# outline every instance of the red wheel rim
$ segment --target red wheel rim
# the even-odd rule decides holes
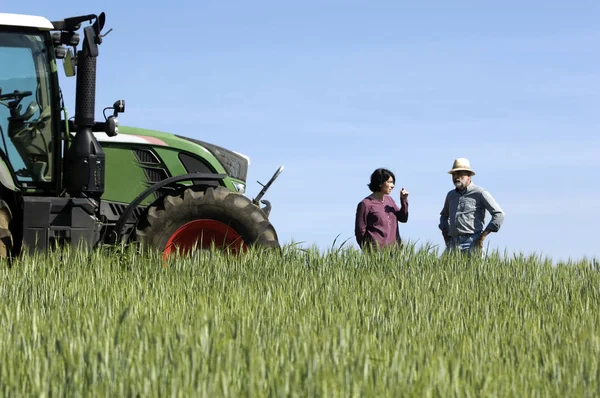
[[[173,254],[187,255],[192,248],[205,249],[209,249],[212,245],[225,251],[228,250],[233,253],[238,253],[248,248],[241,236],[231,227],[221,222],[208,219],[200,219],[186,223],[174,232],[168,241],[163,252],[163,260]]]

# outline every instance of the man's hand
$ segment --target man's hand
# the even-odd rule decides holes
[[[485,230],[487,231],[483,231],[476,241],[475,244],[481,249],[483,249],[483,243],[485,239],[490,232],[490,231]]]
[[[405,200],[407,199],[409,194],[405,189],[403,186],[400,193],[400,198],[401,200]]]

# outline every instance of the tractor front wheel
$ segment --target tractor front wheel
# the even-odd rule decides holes
[[[162,252],[164,258],[176,253],[184,255],[194,248],[203,249],[215,248],[236,253],[244,252],[249,246],[279,247],[276,231],[262,210],[243,195],[231,191],[223,187],[209,188],[202,192],[191,187],[176,195],[167,195],[154,202],[141,217],[136,229],[136,239],[151,248]]]

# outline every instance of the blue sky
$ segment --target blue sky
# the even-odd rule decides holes
[[[511,252],[534,253],[560,260],[599,257],[600,193],[600,77],[599,28],[600,3],[596,1],[557,2],[436,2],[364,1],[242,2],[212,1],[163,3],[162,8],[147,2],[117,2],[111,0],[96,4],[80,2],[41,2],[5,4],[2,11],[41,15],[53,20],[82,14],[107,12],[106,30],[113,28],[102,44],[98,61],[97,116],[117,99],[126,99],[126,113],[120,117],[121,124],[160,130],[199,138],[244,153],[251,158],[247,195],[253,196],[261,189],[256,180],[265,182],[280,164],[286,169],[265,197],[273,203],[271,219],[283,244],[294,241],[326,248],[336,239],[352,242],[356,204],[370,193],[366,186],[370,173],[377,167],[389,167],[397,176],[397,188],[392,195],[397,202],[402,185],[411,193],[409,223],[399,225],[404,240],[442,244],[437,224],[444,197],[452,187],[448,172],[455,157],[468,157],[477,174],[472,181],[488,189],[507,214],[501,231],[489,237],[490,248]],[[60,72],[68,105],[73,115],[74,80],[68,82]]]

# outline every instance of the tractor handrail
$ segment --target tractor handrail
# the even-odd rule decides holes
[[[115,235],[115,243],[121,239],[121,231],[134,210],[148,196],[164,187],[174,183],[182,181],[203,180],[221,180],[228,176],[225,174],[197,173],[190,173],[184,175],[174,176],[161,181],[161,182],[156,183],[138,195],[135,200],[130,203],[118,220],[113,231]]]

